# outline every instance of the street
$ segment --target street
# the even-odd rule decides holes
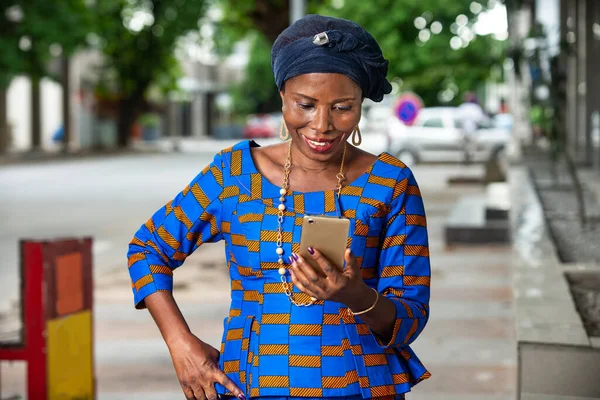
[[[0,310],[6,309],[6,300],[17,296],[15,281],[18,269],[18,241],[23,238],[44,238],[93,236],[94,240],[95,276],[99,277],[104,273],[126,265],[125,257],[128,243],[135,231],[151,214],[184,187],[213,158],[207,154],[181,155],[168,154],[157,156],[130,156],[100,160],[53,162],[41,165],[16,165],[0,169],[0,216],[3,228],[0,232],[0,249],[2,256],[0,266],[0,291],[2,295]]]
[[[17,298],[18,241],[23,238],[48,238],[92,236],[94,240],[95,362],[99,400],[129,399],[166,400],[183,398],[165,346],[148,313],[134,310],[125,256],[131,236],[149,216],[178,192],[213,158],[212,148],[197,152],[135,155],[0,167],[0,218],[3,222],[0,234],[0,314],[9,310]],[[468,193],[480,193],[485,189],[478,185],[448,185],[447,178],[458,175],[478,176],[482,174],[482,166],[416,166],[413,170],[421,188],[427,212],[432,266],[432,296],[430,322],[412,347],[432,373],[432,378],[418,385],[407,398],[413,400],[513,400],[516,383],[516,347],[511,287],[510,248],[504,247],[447,249],[443,242],[444,221],[458,196]],[[228,274],[223,262],[223,246],[218,243],[201,247],[175,275],[175,295],[192,329],[197,336],[218,348],[221,339],[222,321],[228,311],[229,285]],[[2,364],[1,397],[16,393],[22,386],[22,365],[9,366]]]

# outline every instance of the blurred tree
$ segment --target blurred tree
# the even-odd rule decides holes
[[[116,114],[118,133],[118,145],[124,147],[128,145],[133,124],[140,113],[147,111],[148,105],[145,99],[149,88],[154,84],[166,91],[175,89],[179,70],[175,52],[180,38],[189,33],[199,29],[199,21],[206,9],[207,1],[203,0],[101,0],[94,7],[98,22],[98,31],[105,63],[101,74],[102,78],[98,87],[98,94],[105,104],[115,104],[112,108]]]
[[[265,113],[277,110],[281,104],[280,98],[272,74],[270,53],[272,44],[280,33],[289,25],[290,0],[264,0],[248,1],[226,0],[215,0],[215,5],[219,7],[223,12],[222,18],[215,23],[216,32],[215,41],[217,52],[222,55],[228,54],[232,49],[234,44],[243,39],[250,40],[250,59],[246,69],[246,75],[243,81],[231,88],[234,110],[239,114]],[[317,11],[317,7],[322,4],[323,0],[307,0],[307,11],[313,13]]]
[[[240,83],[234,86],[231,91],[235,112],[242,115],[256,113],[268,113],[277,109],[281,104],[280,96],[274,83],[270,60],[271,43],[260,33],[255,33],[251,39],[250,54],[253,54],[246,67],[246,78]]]
[[[402,84],[400,89],[416,91],[428,106],[460,103],[464,92],[476,89],[489,78],[492,67],[500,65],[504,57],[504,43],[489,36],[479,36],[474,33],[474,25],[477,14],[486,11],[487,6],[472,0],[405,0],[400,4],[393,0],[373,0],[366,2],[343,0],[314,0],[308,3],[308,11],[354,20],[371,33],[381,46],[385,56],[390,60],[388,78]],[[272,106],[273,93],[276,89],[271,75],[267,76],[265,71],[270,69],[270,44],[288,24],[288,1],[266,0],[246,3],[245,8],[232,7],[233,0],[219,0],[225,15],[218,26],[221,49],[228,50],[233,42],[249,32],[261,32],[268,42],[254,40],[246,80],[233,91],[239,100],[244,93],[246,104],[235,102],[238,107],[256,106],[255,111]]]
[[[34,149],[41,145],[41,121],[40,117],[41,103],[39,87],[41,79],[47,76],[59,78],[61,74],[51,69],[51,61],[61,57],[66,60],[80,45],[85,44],[85,38],[90,29],[91,15],[85,0],[64,0],[58,1],[36,0],[9,0],[2,3],[0,9],[0,152],[4,150],[7,144],[8,128],[6,109],[7,90],[13,78],[18,75],[27,75],[31,80],[32,116],[32,142]]]
[[[368,2],[329,0],[319,11],[324,14],[354,20],[371,33],[379,43],[385,56],[390,60],[388,79],[401,79],[401,90],[412,90],[422,97],[426,106],[448,103],[455,104],[462,102],[462,93],[475,89],[482,85],[490,75],[493,66],[500,65],[504,58],[504,42],[496,40],[489,35],[481,36],[475,34],[474,24],[479,13],[486,11],[487,6],[472,0],[406,0],[399,4],[392,0],[373,0]]]
[[[228,0],[215,0],[215,5],[221,9],[223,13],[222,18],[216,22],[216,26],[218,33],[215,37],[215,42],[218,50],[222,53],[228,53],[236,42],[245,37],[250,33],[260,32],[264,37],[268,43],[273,43],[281,31],[283,31],[289,24],[289,4],[290,0],[260,0],[250,1]]]

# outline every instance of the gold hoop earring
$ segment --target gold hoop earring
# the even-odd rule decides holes
[[[360,145],[362,142],[362,138],[360,130],[360,129],[358,126],[353,130],[352,135],[352,144],[355,146],[360,146]]]
[[[284,141],[288,140],[290,135],[284,120],[282,118],[282,121],[279,134],[280,139]],[[285,136],[284,134],[285,131]]]

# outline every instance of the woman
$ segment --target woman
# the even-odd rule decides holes
[[[424,209],[418,186],[409,168],[387,153],[376,157],[347,142],[351,135],[354,145],[360,144],[359,123],[363,98],[379,101],[392,90],[386,78],[387,63],[374,39],[354,22],[311,14],[293,24],[280,35],[272,48],[272,66],[282,100],[283,122],[281,135],[287,142],[262,148],[252,142],[242,142],[217,154],[213,161],[186,188],[142,226],[131,243],[128,255],[136,308],[148,307],[168,346],[181,385],[187,399],[251,398],[278,399],[302,398],[401,399],[411,386],[430,376],[409,346],[423,329],[428,319],[429,283],[429,263]],[[226,260],[231,274],[232,302],[220,352],[192,335],[172,296],[172,273],[201,243],[225,240]],[[316,273],[298,253],[303,215],[328,215],[351,219],[344,271],[335,270],[316,248],[309,250],[323,271]]]

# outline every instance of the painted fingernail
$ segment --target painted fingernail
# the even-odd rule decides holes
[[[238,394],[238,399],[242,400],[246,400],[246,399],[245,395],[241,394],[239,396]]]
[[[315,252],[313,248],[312,247],[308,247],[307,249],[310,254],[313,255],[314,255]]]
[[[292,264],[294,262],[294,258],[291,256],[288,257],[289,263],[290,264]]]
[[[296,253],[292,253],[293,258],[297,261],[298,261],[299,257]]]

